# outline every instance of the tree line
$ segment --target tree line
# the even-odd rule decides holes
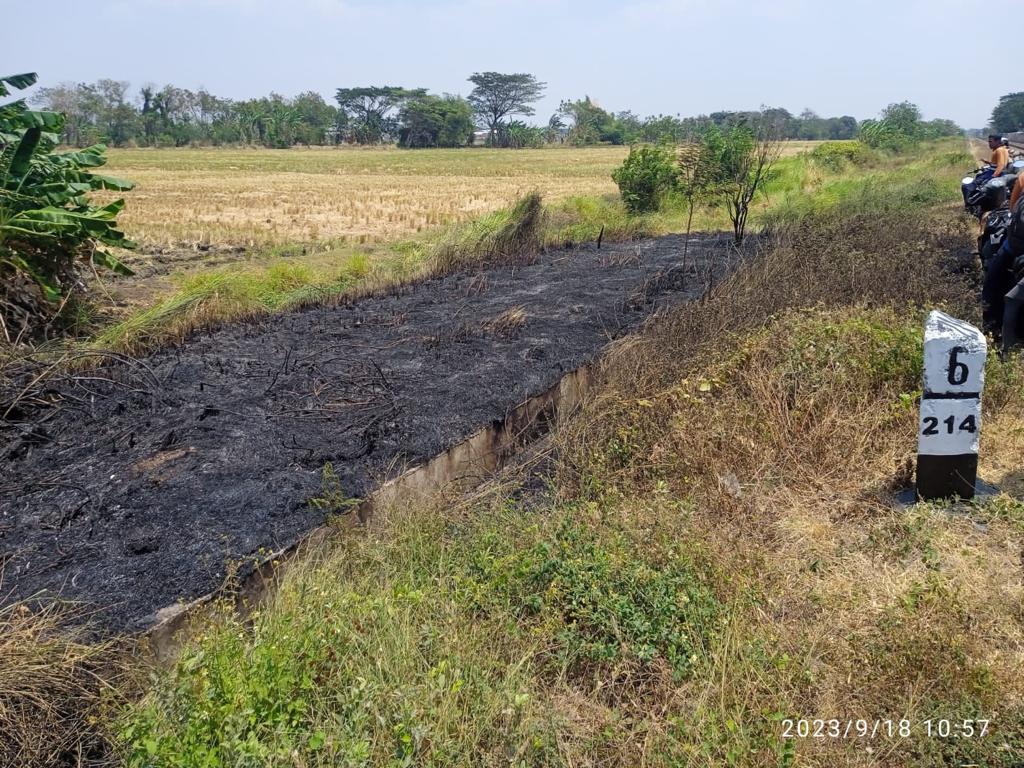
[[[543,97],[547,85],[529,73],[475,72],[468,80],[473,86],[468,96],[429,93],[426,89],[383,85],[338,88],[331,103],[312,90],[289,98],[276,93],[260,98],[237,100],[219,97],[202,88],[196,91],[172,86],[145,85],[133,94],[129,82],[105,79],[90,83],[65,83],[40,89],[33,100],[41,108],[66,115],[62,141],[77,147],[101,142],[114,146],[192,146],[241,144],[283,148],[297,145],[394,144],[405,147],[459,147],[474,143],[517,148],[564,142],[577,146],[689,140],[713,126],[726,129],[736,125],[766,122],[784,139],[839,140],[857,138],[861,126],[853,116],[823,117],[807,109],[797,116],[782,108],[764,108],[754,111],[721,111],[694,117],[663,115],[641,117],[629,111],[608,111],[588,96],[564,101],[544,125],[530,125],[522,119],[535,116],[535,104]],[[934,121],[937,132],[959,131],[950,121]]]
[[[1010,133],[1024,131],[1024,92],[1014,92],[1001,97],[993,111],[990,121],[990,129],[997,133]]]

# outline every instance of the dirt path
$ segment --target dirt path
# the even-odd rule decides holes
[[[610,340],[636,327],[662,305],[699,296],[708,265],[722,272],[729,250],[721,238],[693,238],[689,268],[680,266],[682,237],[545,253],[534,265],[453,275],[416,284],[396,294],[347,305],[316,307],[254,323],[229,326],[132,364],[112,366],[60,384],[60,406],[24,415],[22,424],[0,423],[0,453],[5,470],[0,483],[0,550],[3,554],[2,602],[54,592],[96,606],[103,621],[114,628],[145,626],[154,610],[208,591],[223,581],[227,564],[263,549],[286,545],[323,522],[324,513],[306,502],[322,493],[322,466],[332,462],[347,496],[359,497],[404,466],[436,455],[596,355]]]

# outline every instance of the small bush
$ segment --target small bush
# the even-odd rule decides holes
[[[863,166],[869,161],[870,157],[869,149],[863,142],[852,141],[831,141],[818,145],[811,153],[813,160],[822,166],[832,171],[840,171],[849,165]]]
[[[690,557],[674,550],[662,551],[655,542],[647,541],[642,549],[627,536],[600,525],[587,525],[573,512],[566,516],[555,530],[538,538],[530,547],[503,551],[496,533],[472,554],[471,587],[486,614],[496,607],[556,637],[556,655],[570,672],[578,673],[590,665],[631,660],[645,664],[661,658],[679,676],[686,676],[698,660],[703,660],[714,636],[720,607]]]
[[[631,213],[644,213],[658,210],[664,195],[674,188],[679,174],[674,148],[662,145],[645,145],[631,148],[629,155],[620,167],[613,172],[612,177],[618,186],[624,203]]]

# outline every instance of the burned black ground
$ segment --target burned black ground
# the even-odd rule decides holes
[[[687,265],[682,264],[681,236],[545,253],[533,264],[458,273],[410,285],[388,295],[347,304],[322,306],[219,329],[147,357],[61,378],[54,407],[12,414],[20,418],[1,424],[0,549],[3,553],[2,603],[48,594],[81,601],[96,609],[101,622],[115,629],[144,627],[158,608],[210,591],[224,579],[229,564],[256,552],[289,544],[323,522],[325,512],[307,503],[322,492],[322,467],[331,462],[346,494],[357,498],[400,469],[438,454],[597,355],[609,341],[633,329],[663,305],[699,296],[710,273],[721,273],[735,256],[723,238],[693,238]]]

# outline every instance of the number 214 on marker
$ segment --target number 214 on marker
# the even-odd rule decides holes
[[[923,420],[922,434],[926,436],[933,436],[942,434],[953,435],[957,431],[971,433],[977,433],[977,420],[974,414],[970,414],[958,420],[957,415],[950,415],[940,421],[940,416],[926,416]]]

